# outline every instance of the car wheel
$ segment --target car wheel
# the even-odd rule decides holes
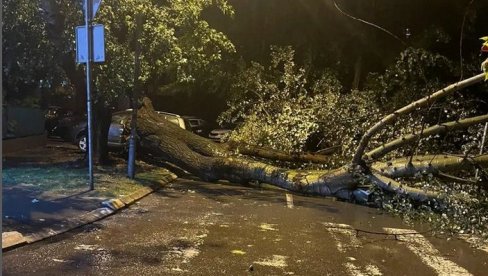
[[[85,152],[87,151],[88,145],[87,136],[84,134],[78,138],[77,145],[80,150],[80,151]]]

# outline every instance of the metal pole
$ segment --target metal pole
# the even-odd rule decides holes
[[[90,190],[94,190],[93,165],[93,146],[92,139],[93,135],[92,130],[92,120],[91,97],[91,63],[93,52],[92,33],[93,33],[91,21],[92,16],[92,12],[93,0],[85,0],[85,23],[87,46],[87,53],[88,55],[86,65],[86,85],[87,107],[87,126],[88,132],[87,136],[88,142],[88,156],[89,176],[89,180]]]
[[[135,56],[134,79],[134,85],[133,96],[131,101],[132,105],[132,109],[131,130],[129,142],[128,170],[128,177],[133,180],[135,176],[135,168],[136,146],[136,138],[137,134],[136,129],[136,124],[138,104],[138,95],[140,87],[139,83],[140,67],[140,47],[139,40],[140,34],[142,27],[142,16],[139,12],[136,17],[136,22],[135,45]]]

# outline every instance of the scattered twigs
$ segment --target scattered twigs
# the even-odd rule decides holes
[[[323,223],[326,229],[343,229],[353,231],[355,232],[357,237],[360,233],[362,233],[374,235],[391,236],[395,237],[396,240],[398,236],[420,235],[422,235],[433,232],[433,230],[431,229],[424,231],[419,232],[415,231],[403,233],[389,233],[381,231],[374,231],[366,230],[355,228],[349,225],[343,224],[335,224]]]
[[[477,181],[472,180],[459,177],[444,173],[440,171],[437,174],[438,177],[445,180],[453,182],[468,184],[477,184]]]
[[[339,145],[335,145],[337,146],[334,146],[323,149],[317,151],[316,154],[331,154],[336,152],[343,146]]]

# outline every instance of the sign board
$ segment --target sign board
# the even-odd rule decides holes
[[[104,62],[105,60],[104,30],[104,26],[101,24],[93,25],[93,55],[90,61],[97,62]],[[86,26],[76,26],[76,63],[86,63],[88,58],[88,53],[86,31]]]
[[[101,0],[92,0],[92,20],[95,17],[96,13],[97,12],[101,2]],[[86,9],[86,4],[88,1],[89,0],[84,0],[83,3],[83,10],[85,13]]]

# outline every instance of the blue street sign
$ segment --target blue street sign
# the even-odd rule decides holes
[[[91,18],[92,20],[95,16],[101,3],[101,0],[93,0],[92,3],[92,18]],[[83,11],[87,10],[86,9],[86,2],[89,0],[84,0],[83,5]]]
[[[94,62],[105,62],[104,32],[104,26],[101,24],[93,25],[93,56],[91,60]],[[76,63],[86,63],[88,54],[87,43],[86,38],[86,26],[76,26]]]

